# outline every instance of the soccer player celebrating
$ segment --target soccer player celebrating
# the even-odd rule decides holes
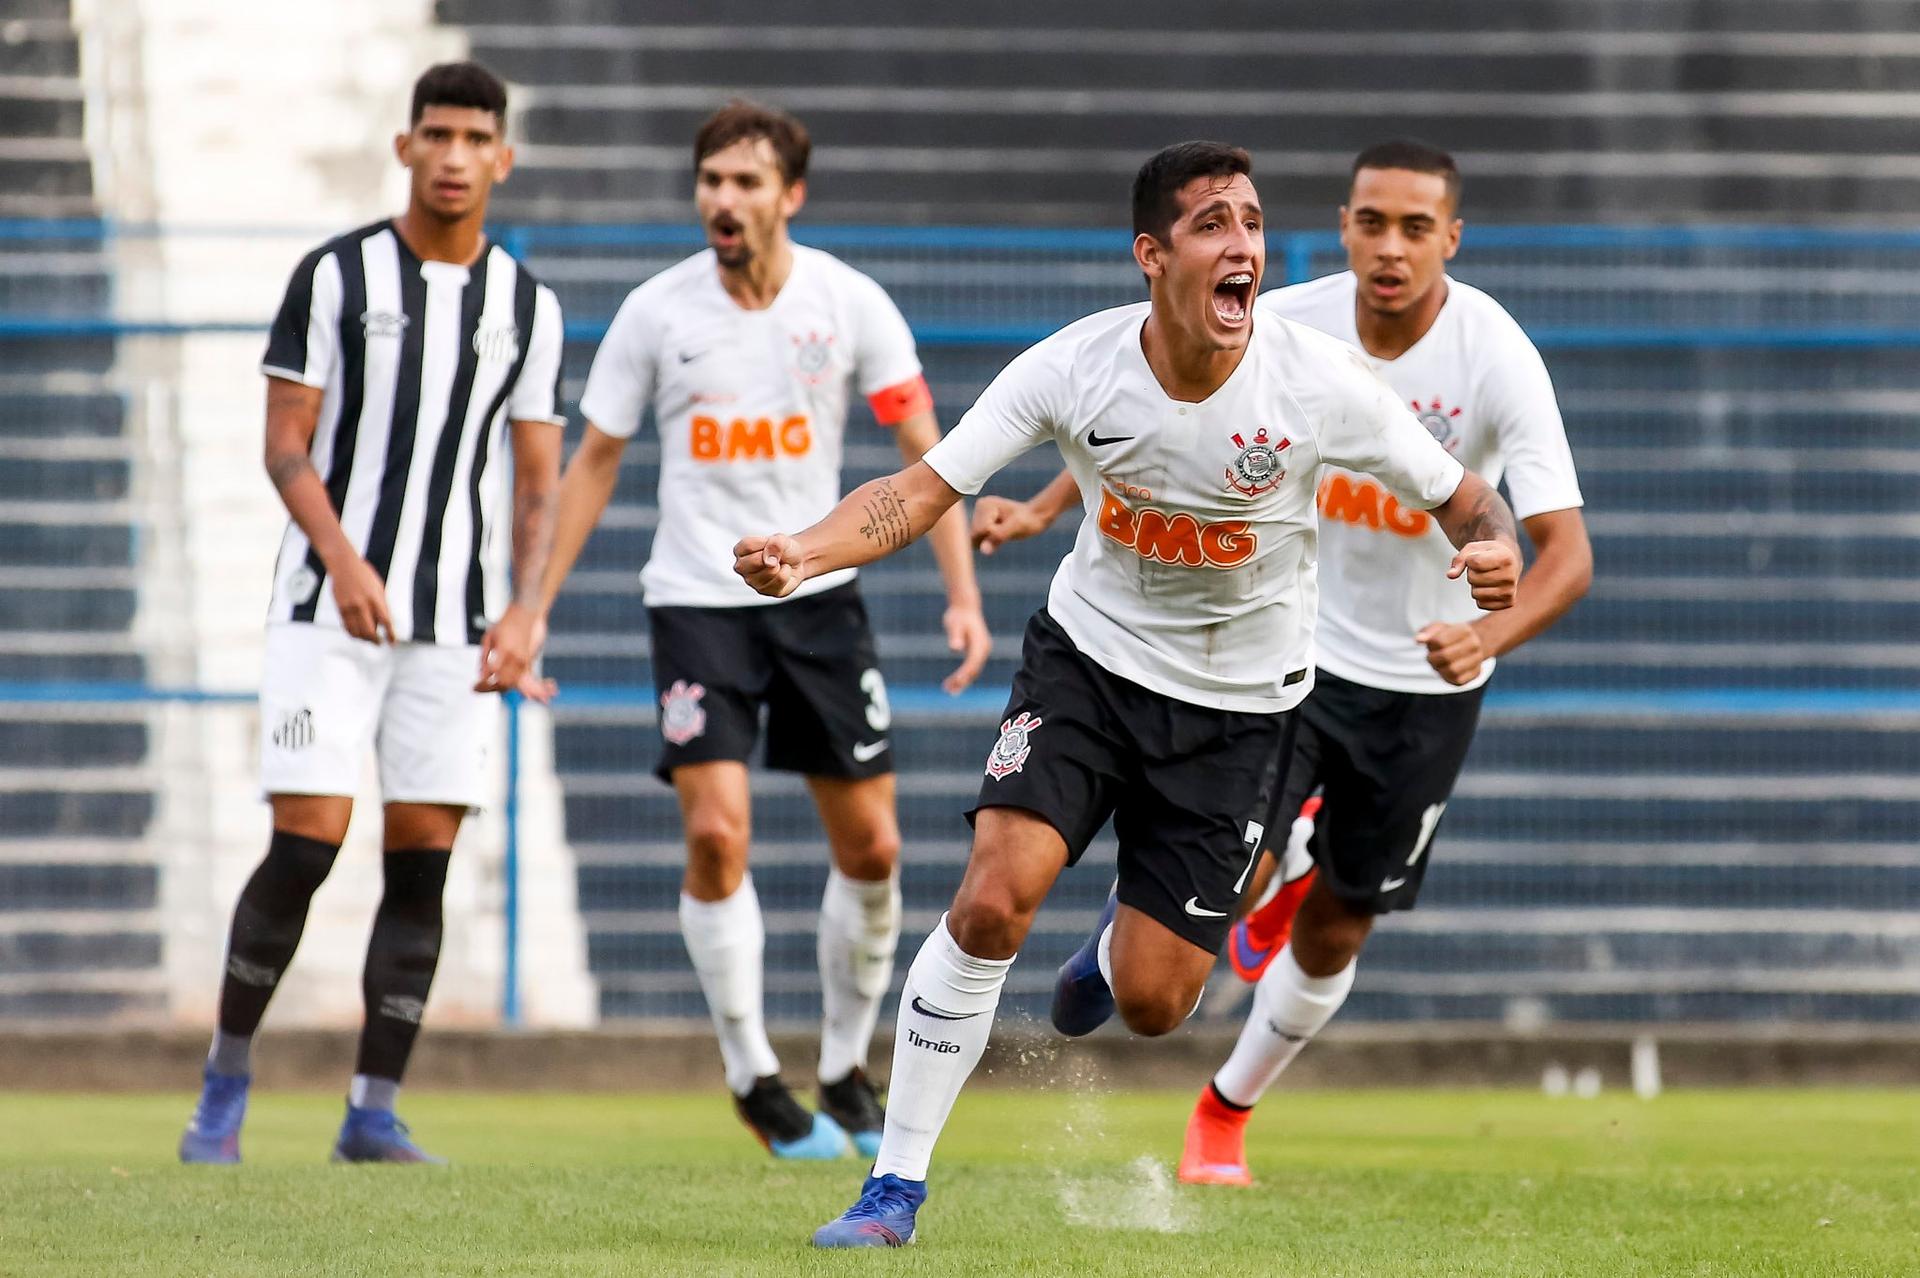
[[[1490,608],[1509,605],[1520,566],[1510,513],[1492,488],[1449,455],[1347,346],[1303,327],[1252,312],[1265,260],[1261,212],[1245,150],[1196,141],[1164,149],[1141,168],[1133,187],[1134,258],[1148,281],[1150,300],[1081,319],[1017,357],[921,463],[860,487],[820,522],[797,534],[747,537],[736,546],[736,570],[763,593],[782,597],[820,575],[879,558],[919,536],[1009,460],[1046,440],[1057,444],[1088,499],[1079,536],[1029,629],[999,736],[987,757],[968,868],[951,907],[916,955],[902,991],[884,1141],[857,1202],[814,1235],[817,1246],[897,1246],[912,1239],[934,1141],[985,1046],[1006,974],[1047,891],[1111,814],[1120,840],[1117,893],[1087,950],[1063,971],[1055,1018],[1084,1033],[1116,1011],[1136,1033],[1162,1035],[1182,1023],[1198,999],[1252,865],[1297,702],[1309,691],[1315,602],[1313,481],[1323,461],[1375,476],[1408,507],[1432,513],[1460,548],[1450,565]]]
[[[1355,979],[1354,961],[1379,913],[1412,908],[1432,853],[1432,841],[1472,738],[1494,660],[1545,629],[1586,591],[1592,567],[1578,483],[1550,379],[1537,351],[1496,300],[1444,273],[1460,244],[1460,173],[1446,152],[1404,140],[1368,148],[1354,161],[1350,198],[1339,219],[1350,270],[1261,296],[1255,311],[1308,325],[1353,344],[1447,450],[1492,483],[1504,477],[1535,554],[1513,609],[1483,614],[1468,589],[1437,571],[1453,554],[1444,532],[1361,475],[1331,467],[1320,485],[1322,604],[1315,690],[1302,706],[1293,757],[1267,829],[1293,831],[1282,869],[1251,916],[1234,927],[1228,955],[1237,973],[1257,985],[1251,1013],[1231,1058],[1200,1095],[1188,1127],[1179,1176],[1189,1183],[1248,1184],[1243,1132],[1252,1107],[1305,1044],[1337,1011]],[[1051,489],[1024,509],[983,502],[975,523],[984,546],[1041,528],[1074,493]]]
[[[363,979],[366,1019],[334,1160],[429,1163],[393,1110],[440,954],[444,880],[459,824],[486,797],[498,694],[521,681],[537,649],[535,596],[550,544],[563,419],[556,413],[563,326],[555,295],[483,234],[490,189],[510,173],[504,85],[472,62],[433,66],[414,85],[410,127],[394,143],[411,185],[405,214],[346,233],[308,254],[295,270],[267,345],[266,468],[291,516],[276,565],[261,690],[262,786],[272,804],[272,841],[236,904],[204,1090],[179,1149],[183,1162],[237,1163],[256,1028],[299,943],[311,897],[327,875],[346,834],[367,750],[377,755],[384,808],[384,893],[372,926]],[[506,513],[510,501],[512,574],[508,574]]]
[[[541,594],[543,616],[614,490],[622,452],[651,404],[661,437],[660,520],[641,582],[649,615],[663,746],[656,773],[677,790],[688,858],[679,909],[682,932],[718,1034],[726,1081],[742,1119],[777,1158],[819,1158],[877,1149],[884,1113],[865,1071],[868,1046],[893,970],[900,923],[899,844],[887,699],[868,619],[850,569],[815,576],[779,602],[753,592],[727,569],[743,516],[797,527],[821,517],[836,501],[850,386],[856,385],[911,464],[940,437],[908,325],[879,285],[826,253],[791,243],[788,223],[805,202],[809,136],[793,117],[737,100],[704,122],[694,142],[696,205],[710,248],[651,278],[628,296],[595,357],[581,406],[589,425],[563,479],[555,549]],[[748,865],[750,803],[747,764],[766,710],[768,767],[805,775],[833,856],[822,906],[817,951],[824,1003],[817,1116],[783,1084],[762,1016],[764,924]],[[947,586],[946,636],[963,661],[944,684],[953,693],[972,682],[990,652],[963,511],[955,510],[934,529],[933,548]]]

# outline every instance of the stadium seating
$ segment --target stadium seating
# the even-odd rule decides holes
[[[48,680],[140,681],[146,666],[132,633],[138,531],[122,400],[107,385],[115,344],[109,339],[7,334],[0,363],[0,684],[18,688],[0,701],[0,1017],[90,1017],[161,1008],[157,870],[136,849],[156,806],[147,772],[148,728],[141,707],[49,707],[42,696]],[[113,279],[101,232],[84,221],[95,216],[82,117],[77,45],[64,0],[21,0],[0,29],[0,219],[83,219],[75,227],[38,229],[16,221],[0,232],[0,316],[97,317],[107,311]]]
[[[1472,228],[1458,274],[1490,289],[1544,336],[1583,470],[1601,574],[1592,595],[1566,624],[1507,665],[1443,840],[1424,909],[1383,930],[1351,1014],[1385,1020],[1889,1019],[1913,1015],[1919,946],[1897,913],[1920,901],[1920,873],[1898,852],[1920,804],[1896,779],[1920,742],[1910,713],[1860,722],[1857,704],[1680,703],[1710,688],[1869,698],[1916,691],[1912,432],[1917,387],[1909,351],[1860,346],[1797,351],[1689,344],[1703,329],[1915,325],[1920,297],[1866,260],[1724,252],[1696,243],[1649,250],[1477,248]],[[1275,227],[1326,227],[1355,148],[1409,130],[1461,154],[1475,223],[1866,221],[1910,205],[1916,174],[1903,157],[1905,122],[1874,99],[1920,82],[1913,51],[1875,37],[1898,26],[1887,5],[1825,5],[1818,33],[1784,3],[1666,6],[1626,0],[1433,8],[1392,0],[1319,7],[1249,32],[1246,6],[1210,0],[1179,8],[1076,0],[1043,7],[993,1],[958,11],[843,0],[808,7],[809,24],[771,25],[758,5],[569,0],[534,27],[503,0],[448,0],[442,15],[467,24],[476,51],[524,87],[522,174],[503,204],[513,218],[685,222],[691,128],[727,92],[761,96],[802,113],[818,138],[808,223],[1115,225],[1138,157],[1178,136],[1224,135],[1254,148]],[[605,1012],[614,1016],[699,1015],[672,918],[680,855],[672,799],[650,776],[649,714],[602,708],[563,712],[557,744]],[[930,923],[955,881],[967,834],[957,815],[973,792],[1021,630],[1065,544],[1052,537],[998,556],[984,572],[998,652],[966,712],[896,691],[911,935]],[[881,277],[919,328],[1050,324],[1139,294],[1116,236],[1110,269],[1023,266],[1016,254],[949,253],[935,262],[835,238],[829,245]],[[630,574],[649,541],[657,452],[636,445],[615,512],[562,605],[553,669],[578,684],[645,681],[645,629]],[[812,922],[823,857],[802,787],[770,777],[756,783],[756,877],[770,910],[770,992],[778,1015],[811,1013]],[[892,684],[925,688],[944,673],[938,576],[919,550],[864,577]],[[628,286],[683,250],[549,247],[531,254],[583,325],[608,315]],[[1098,864],[1068,874],[1014,978],[1015,1003],[1033,1009],[1108,884]],[[942,419],[950,424],[1016,346],[927,345]],[[893,466],[887,442],[859,424],[850,431],[849,480]],[[1051,453],[1019,464],[993,490],[1024,495],[1052,473]],[[1624,350],[1580,335],[1629,327],[1668,335]],[[1846,120],[1807,109],[1817,94],[1846,92]],[[1037,300],[1019,314],[1000,306],[1012,277]],[[568,365],[576,394],[591,344],[578,343]],[[1296,275],[1336,268],[1324,253],[1293,265]]]

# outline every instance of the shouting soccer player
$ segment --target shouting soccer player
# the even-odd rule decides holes
[[[819,575],[779,602],[755,593],[729,571],[732,544],[743,516],[799,527],[824,515],[837,499],[850,385],[858,388],[911,464],[940,436],[909,328],[882,288],[829,254],[791,243],[788,223],[805,201],[809,137],[798,120],[760,105],[734,101],[703,123],[694,143],[696,207],[710,247],[636,287],[620,309],[594,360],[581,406],[589,425],[563,479],[556,545],[542,594],[543,616],[613,492],[623,451],[650,403],[661,435],[660,522],[641,580],[649,615],[662,747],[657,773],[677,790],[688,858],[679,908],[682,932],[718,1034],[726,1081],[742,1119],[776,1157],[818,1158],[877,1149],[884,1114],[865,1069],[868,1046],[893,970],[900,924],[899,847],[887,696],[864,606],[850,569]],[[820,1114],[809,1113],[784,1085],[762,1018],[764,924],[748,865],[750,805],[747,765],[766,709],[768,767],[806,776],[833,858],[822,903],[817,954],[825,1009],[818,1072]],[[975,580],[964,512],[955,510],[934,529],[933,548],[947,586],[946,634],[962,661],[944,685],[956,693],[976,677],[991,647]]]
[[[902,988],[885,1137],[858,1201],[814,1235],[817,1246],[897,1246],[912,1239],[933,1145],[985,1045],[1007,972],[1047,891],[1111,814],[1120,840],[1118,889],[1084,957],[1065,968],[1055,1017],[1084,1033],[1116,1011],[1136,1033],[1162,1035],[1186,1019],[1202,990],[1251,867],[1298,701],[1309,691],[1315,603],[1313,483],[1323,461],[1375,476],[1408,507],[1431,512],[1460,549],[1444,572],[1463,574],[1486,607],[1509,606],[1520,564],[1510,513],[1493,489],[1447,453],[1350,349],[1323,334],[1252,311],[1265,260],[1261,211],[1245,150],[1196,141],[1165,149],[1141,167],[1133,188],[1134,258],[1149,282],[1149,300],[1086,317],[1017,357],[921,463],[858,488],[825,519],[798,534],[746,537],[736,547],[736,570],[763,593],[782,597],[816,577],[892,553],[925,531],[1009,460],[1047,440],[1057,444],[1088,498],[1078,538],[1026,633],[1023,657],[981,785],[969,866],[951,907],[919,951]]]
[[[256,1028],[298,945],[312,895],[327,875],[346,834],[367,750],[376,752],[384,807],[384,890],[364,965],[365,1026],[334,1159],[361,1162],[436,1162],[414,1145],[393,1109],[440,955],[443,884],[459,824],[486,796],[498,693],[518,684],[537,650],[535,597],[549,548],[561,436],[556,399],[563,329],[555,295],[483,234],[490,189],[509,174],[505,86],[483,66],[458,62],[431,67],[414,85],[410,129],[396,138],[397,158],[411,173],[406,213],[345,234],[310,253],[295,270],[266,348],[266,468],[291,516],[275,571],[261,691],[262,785],[271,802],[274,826],[267,854],[242,891],[233,918],[215,1035],[199,1104],[179,1148],[183,1162],[237,1163]],[[503,519],[511,502],[511,578]]]
[[[1293,758],[1267,830],[1295,832],[1269,896],[1230,936],[1229,960],[1243,979],[1258,982],[1251,1013],[1231,1058],[1201,1094],[1189,1123],[1179,1177],[1190,1183],[1248,1184],[1243,1132],[1252,1106],[1345,999],[1355,975],[1354,961],[1379,913],[1412,908],[1432,853],[1432,841],[1475,731],[1483,689],[1498,658],[1548,627],[1586,591],[1592,569],[1578,483],[1550,378],[1536,349],[1496,300],[1444,273],[1461,239],[1459,172],[1446,152],[1405,140],[1375,146],[1358,155],[1340,225],[1350,270],[1262,295],[1255,311],[1302,323],[1352,343],[1446,449],[1492,483],[1503,476],[1535,553],[1513,609],[1484,614],[1465,587],[1438,572],[1453,554],[1444,532],[1361,475],[1331,467],[1319,486],[1321,607],[1315,690],[1301,708]],[[1053,487],[1025,509],[983,500],[975,522],[983,547],[1031,533],[1078,493]]]

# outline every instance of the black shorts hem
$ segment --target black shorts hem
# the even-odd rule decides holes
[[[1163,894],[1151,890],[1152,884],[1137,884],[1126,876],[1120,876],[1116,893],[1119,903],[1135,910],[1156,921],[1182,939],[1216,957],[1223,947],[1234,921],[1231,912],[1219,919],[1190,916]],[[1137,887],[1149,889],[1144,891],[1131,891]]]
[[[1081,859],[1091,842],[1089,838],[1076,847],[1073,837],[1067,833],[1070,823],[1058,812],[1049,811],[1034,803],[1018,801],[982,802],[968,809],[962,814],[970,828],[976,828],[976,818],[981,811],[991,808],[1003,808],[1028,812],[1046,822],[1059,836],[1067,848],[1068,855],[1066,865],[1069,869]]]

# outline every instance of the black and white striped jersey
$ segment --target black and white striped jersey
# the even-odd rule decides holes
[[[417,259],[387,220],[335,238],[306,256],[295,270],[269,338],[263,372],[325,390],[310,454],[349,539],[382,577],[397,640],[462,645],[476,642],[508,603],[511,526],[510,455],[504,421],[561,423],[559,384],[563,331],[556,295],[500,247],[490,245],[472,267]],[[341,625],[320,558],[291,519],[278,554],[269,620]]]

